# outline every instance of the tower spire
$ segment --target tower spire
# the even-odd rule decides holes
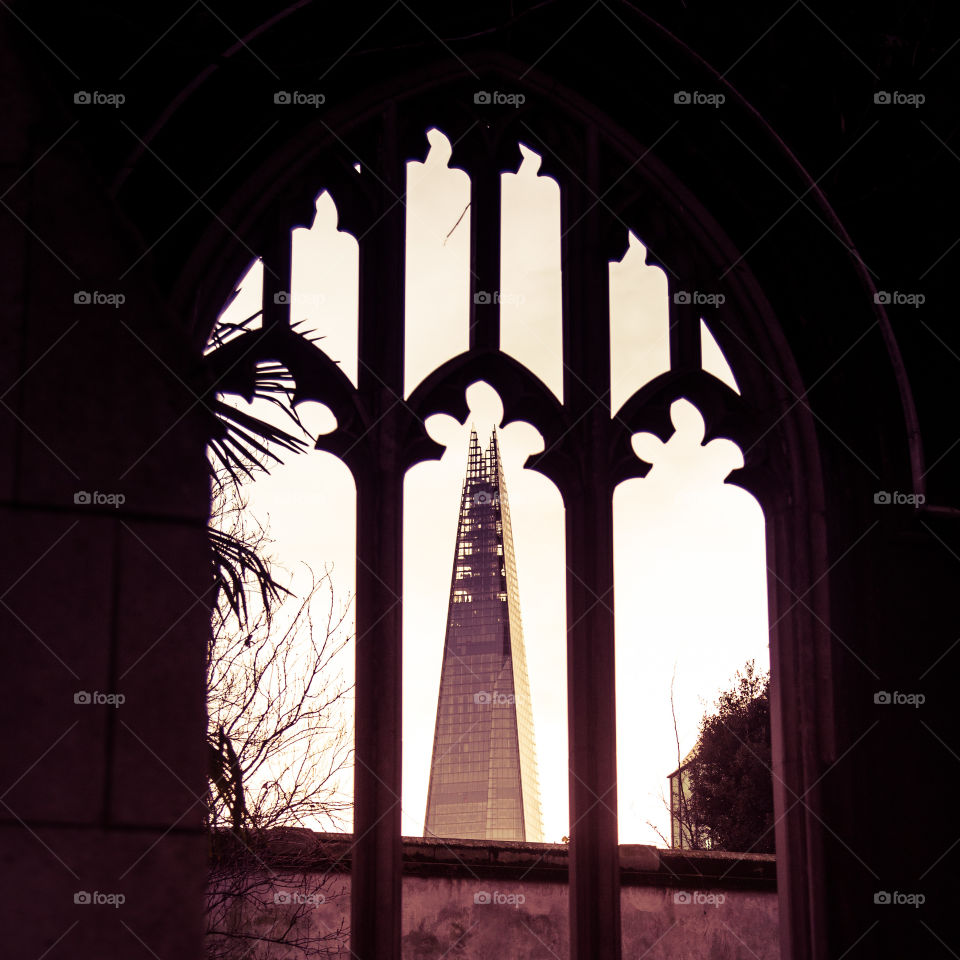
[[[532,713],[523,639],[511,522],[495,427],[485,453],[481,449],[475,428],[471,429],[453,567],[425,825],[425,836],[538,841],[543,838]]]

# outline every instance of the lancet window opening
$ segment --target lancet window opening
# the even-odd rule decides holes
[[[298,191],[303,226],[318,187],[328,188],[340,214],[339,227],[358,239],[360,293],[357,386],[323,352],[291,335],[295,318],[290,314],[291,224],[276,216],[264,245],[263,324],[265,350],[285,363],[296,382],[296,399],[321,401],[335,414],[337,429],[318,438],[317,446],[339,456],[352,471],[357,487],[357,588],[356,759],[352,911],[355,955],[397,957],[400,901],[400,751],[402,491],[404,474],[413,464],[442,454],[423,424],[432,414],[445,413],[466,421],[465,388],[482,378],[497,390],[504,403],[504,423],[526,419],[544,436],[545,449],[526,463],[557,485],[566,509],[569,740],[571,820],[570,873],[573,957],[619,958],[619,860],[616,806],[616,719],[614,706],[612,494],[619,482],[650,470],[632,451],[631,437],[640,431],[670,438],[669,404],[684,396],[702,410],[709,436],[726,436],[748,450],[760,436],[742,396],[702,368],[702,323],[711,329],[739,302],[734,290],[706,305],[688,291],[717,290],[716,273],[685,229],[683,219],[643,177],[629,175],[636,163],[605,138],[598,126],[555,116],[535,130],[519,116],[477,116],[460,108],[439,110],[438,122],[454,146],[449,164],[467,172],[471,182],[469,347],[443,364],[404,398],[404,192],[407,161],[426,157],[426,126],[420,113],[390,104],[355,138],[365,149],[333,141],[323,159],[291,179],[286,191]],[[500,301],[484,294],[500,287],[501,172],[519,169],[522,142],[542,157],[542,172],[560,185],[561,208],[563,400],[500,347]],[[610,409],[609,263],[623,259],[631,231],[647,244],[647,262],[663,267],[668,283],[670,369],[636,391],[617,411]],[[370,927],[372,915],[387,918]]]

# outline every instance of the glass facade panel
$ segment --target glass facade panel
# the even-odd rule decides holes
[[[541,841],[542,826],[531,701],[522,634],[516,568],[509,508],[495,430],[485,453],[481,449],[475,431],[471,433],[466,477],[464,482],[454,560],[424,835],[453,838]]]

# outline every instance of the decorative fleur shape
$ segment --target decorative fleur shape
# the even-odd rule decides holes
[[[702,471],[705,480],[723,482],[730,472],[743,467],[744,459],[739,447],[733,442],[724,438],[717,438],[703,444],[706,433],[705,421],[699,410],[685,398],[674,402],[670,408],[670,418],[675,430],[666,443],[654,434],[646,432],[636,433],[632,439],[633,449],[639,459],[654,466],[662,459],[668,446],[672,445],[677,455],[685,458],[698,458],[697,468]]]

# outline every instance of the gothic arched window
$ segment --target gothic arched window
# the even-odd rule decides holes
[[[504,424],[521,419],[537,429],[544,445],[525,465],[547,477],[562,499],[564,510],[570,782],[570,892],[573,956],[613,958],[620,952],[614,629],[614,490],[651,469],[633,440],[644,433],[665,444],[675,432],[670,411],[683,399],[703,417],[702,443],[729,439],[744,453],[745,465],[733,465],[733,480],[761,500],[778,468],[766,455],[779,421],[764,405],[771,393],[755,387],[770,374],[748,342],[769,323],[769,309],[745,266],[732,270],[722,234],[669,174],[601,119],[542,100],[532,112],[533,93],[493,95],[482,84],[459,82],[429,100],[391,103],[294,145],[274,193],[249,214],[262,265],[262,321],[257,354],[281,363],[294,379],[296,400],[326,405],[337,423],[316,444],[347,464],[356,486],[356,747],[351,949],[359,956],[394,957],[399,942],[402,631],[404,479],[412,466],[444,453],[425,425],[437,413],[468,422],[467,387],[483,380],[502,400]],[[314,198],[326,190],[336,209],[337,229],[357,245],[358,328],[334,344],[311,344],[297,333],[297,245],[290,237],[331,212]],[[418,203],[418,177],[433,164],[443,169],[452,208],[464,208],[449,232],[465,238],[442,253],[455,268],[435,290],[423,281],[438,264],[406,262],[403,254],[411,227],[406,206]],[[558,242],[541,250],[544,310],[533,320],[517,308],[514,265],[502,227],[518,207],[556,203]],[[640,257],[659,277],[665,335],[661,344],[631,342],[629,317],[611,325],[611,290]],[[443,329],[432,328],[421,307],[430,296],[450,314]]]

